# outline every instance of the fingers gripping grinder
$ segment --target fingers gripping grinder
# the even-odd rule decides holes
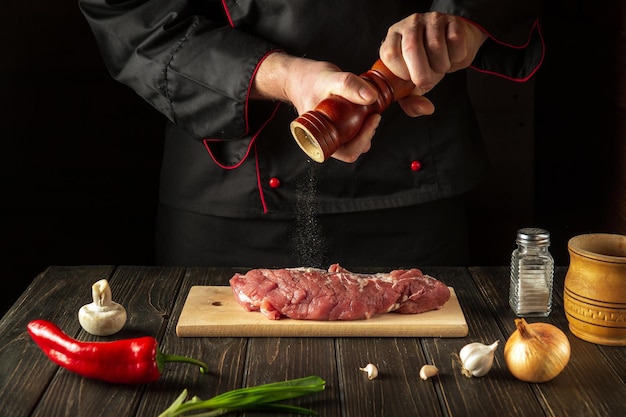
[[[392,102],[408,96],[415,86],[412,82],[397,77],[379,60],[367,71],[359,76],[372,84],[378,92],[378,96],[375,102],[369,105],[357,105],[339,96],[332,96],[323,100],[312,110],[301,115],[290,123],[290,128],[293,136],[300,148],[313,160],[322,163],[335,152],[340,146],[354,138],[360,130],[366,118],[372,114],[379,114],[386,110]]]

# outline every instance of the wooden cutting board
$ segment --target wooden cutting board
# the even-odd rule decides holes
[[[320,321],[284,319],[276,320],[269,320],[259,312],[248,312],[237,302],[229,286],[192,286],[182,310],[176,329],[178,337],[369,337],[465,337],[468,333],[468,327],[463,313],[453,288],[451,288],[451,298],[442,309],[418,314],[401,314],[391,313],[377,315],[366,320],[340,321]]]

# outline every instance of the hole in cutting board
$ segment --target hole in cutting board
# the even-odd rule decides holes
[[[220,301],[215,301],[211,303],[211,305],[216,306],[222,306],[222,302]]]

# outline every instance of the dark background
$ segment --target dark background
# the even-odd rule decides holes
[[[4,22],[0,27],[0,117],[2,210],[1,269],[3,290],[0,296],[0,314],[4,313],[32,279],[50,265],[112,264],[152,264],[153,232],[164,119],[130,90],[112,80],[106,72],[89,29],[75,2],[3,0],[0,10]],[[548,52],[542,69],[530,83],[518,84],[472,73],[472,91],[493,163],[493,173],[473,196],[471,207],[472,264],[478,265],[507,265],[518,227],[541,226],[552,232],[552,251],[558,265],[568,264],[567,239],[577,234],[591,232],[626,233],[626,0],[606,2],[547,0],[542,23]]]

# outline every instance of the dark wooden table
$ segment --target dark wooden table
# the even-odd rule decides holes
[[[565,268],[557,268],[555,289],[555,309],[547,320],[565,331],[570,340],[572,352],[568,366],[555,380],[541,384],[528,384],[515,379],[508,371],[503,359],[503,347],[497,350],[494,367],[486,377],[469,379],[461,374],[455,354],[468,342],[504,342],[514,330],[514,316],[508,305],[508,267],[424,268],[426,272],[454,287],[468,322],[469,336],[460,338],[178,338],[174,329],[191,285],[224,285],[236,270],[220,268],[182,268],[127,266],[90,266],[60,267],[54,266],[40,274],[0,321],[0,416],[86,416],[158,416],[186,387],[192,395],[205,399],[231,389],[317,374],[327,381],[326,391],[299,399],[296,403],[317,410],[320,416],[344,417],[409,416],[518,416],[598,417],[626,415],[626,348],[599,346],[578,339],[569,332],[562,306],[562,292]],[[67,333],[81,340],[98,340],[150,335],[159,339],[163,351],[202,359],[210,365],[209,375],[199,374],[197,367],[181,364],[168,364],[158,382],[142,385],[117,385],[83,378],[58,367],[46,358],[26,332],[26,324],[37,317],[55,322]],[[97,338],[82,331],[77,318],[78,308],[91,301],[90,285],[102,278],[108,278],[116,299],[128,310],[128,322],[122,332],[108,338]],[[441,369],[440,376],[423,382],[418,375],[420,367],[428,362]],[[380,377],[371,382],[358,368],[370,362],[378,364]],[[249,416],[270,415],[250,411]]]

